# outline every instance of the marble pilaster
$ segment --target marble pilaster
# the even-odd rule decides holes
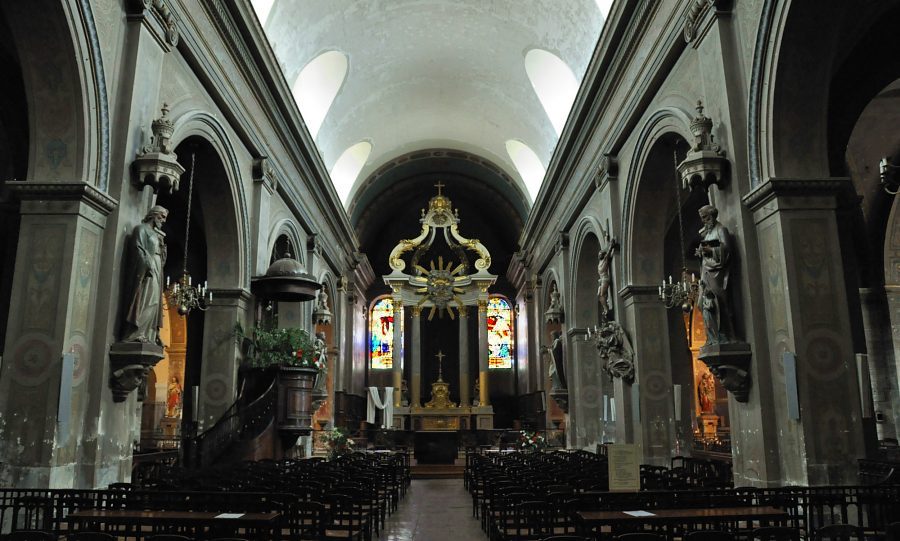
[[[213,289],[213,302],[205,313],[203,320],[203,358],[199,388],[198,422],[201,430],[211,427],[234,402],[237,390],[237,372],[241,356],[239,346],[235,340],[222,338],[233,334],[234,322],[241,320],[250,309],[252,297],[249,291],[244,289]]]
[[[778,444],[782,484],[815,485],[857,483],[857,459],[865,457],[865,444],[847,294],[845,290],[836,209],[853,190],[849,179],[830,178],[826,179],[770,179],[745,197],[744,202],[752,212],[758,235],[760,268],[764,278],[762,296],[766,309],[769,352],[755,357],[753,362],[770,362],[771,379],[757,383],[772,386],[775,401],[759,404],[764,418],[773,418],[779,429]],[[783,359],[796,354],[797,397],[786,397],[786,364]],[[792,415],[790,405],[796,399],[800,415]]]
[[[898,297],[897,292],[891,291],[892,302],[883,288],[860,289],[860,296],[866,343],[867,359],[870,375],[874,410],[876,414],[876,427],[878,440],[897,437],[896,422],[894,411],[897,393],[897,375],[894,340],[891,328],[891,312],[899,308],[896,304]],[[897,289],[896,285],[891,287],[892,290]]]
[[[113,405],[110,390],[104,385],[91,385],[91,378],[103,378],[109,372],[105,352],[94,351],[95,315],[104,230],[108,215],[118,203],[87,183],[42,183],[30,182],[6,182],[21,201],[21,220],[10,304],[13,315],[8,322],[0,383],[0,481],[3,486],[42,487],[68,487],[90,485],[93,474],[81,471],[94,469],[94,458],[83,443],[88,438],[97,439],[96,420],[87,415],[88,411],[106,408],[118,419],[104,427],[108,438],[130,441],[131,428],[128,405]],[[130,463],[130,449],[108,458],[109,463],[120,461]],[[91,386],[100,392],[89,393]],[[121,469],[116,462],[111,469]]]
[[[402,385],[402,367],[404,354],[402,328],[403,316],[402,298],[398,295],[393,298],[393,346],[392,369],[392,384],[395,389],[401,389]],[[395,407],[401,406],[401,393],[395,393]],[[413,347],[414,351],[418,349]],[[417,379],[413,378],[414,382]]]
[[[468,307],[463,307],[459,309],[459,318],[458,322],[459,328],[459,385],[460,407],[471,406],[469,368],[468,315]]]
[[[636,361],[635,382],[630,386],[623,386],[621,394],[616,393],[617,417],[616,434],[633,434],[633,440],[626,440],[627,443],[636,443],[642,445],[643,463],[661,465],[669,465],[675,438],[673,427],[674,411],[672,392],[671,358],[667,309],[659,300],[656,286],[643,286],[629,285],[619,292],[624,301],[626,328],[633,329],[632,341]]]
[[[412,311],[412,329],[411,360],[410,389],[411,393],[410,400],[410,407],[417,407],[421,406],[421,308],[413,306]],[[394,406],[399,405],[397,399]],[[399,392],[394,395],[399,397]]]
[[[488,339],[487,316],[487,299],[479,299],[477,304],[478,314],[478,326],[479,378],[480,403],[481,407],[490,405],[489,398],[489,352]]]

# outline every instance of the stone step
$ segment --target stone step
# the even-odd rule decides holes
[[[464,475],[464,465],[454,464],[421,464],[410,466],[410,474],[412,479],[462,479]]]

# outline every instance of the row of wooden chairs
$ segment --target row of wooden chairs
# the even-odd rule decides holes
[[[4,536],[0,537],[4,541],[59,541],[59,536],[53,532],[40,530],[18,530]],[[66,541],[117,541],[117,537],[111,534],[103,532],[77,532],[66,535]],[[194,538],[186,536],[170,534],[148,536],[144,541],[194,541]],[[214,538],[209,541],[250,541],[244,538]]]

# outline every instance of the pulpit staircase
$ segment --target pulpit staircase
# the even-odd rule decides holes
[[[201,468],[216,464],[241,461],[250,458],[274,458],[256,455],[259,447],[266,447],[268,440],[276,439],[274,426],[276,413],[277,387],[274,376],[261,394],[245,389],[214,425],[193,438],[185,448],[185,464],[191,467]]]

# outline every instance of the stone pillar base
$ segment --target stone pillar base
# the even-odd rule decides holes
[[[743,342],[731,342],[718,344],[707,345],[700,347],[699,359],[705,363],[727,391],[731,393],[738,402],[744,403],[748,401],[751,384],[749,369],[752,355],[750,345]]]
[[[138,342],[117,342],[110,346],[109,354],[111,367],[111,374],[109,384],[112,391],[114,403],[125,401],[130,392],[145,384],[147,374],[164,356],[164,351],[162,345]]]

